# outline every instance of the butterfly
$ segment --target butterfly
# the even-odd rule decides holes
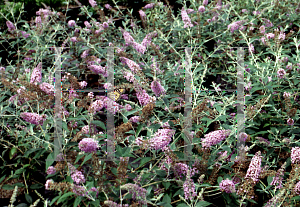
[[[108,93],[108,97],[113,100],[115,100],[116,103],[120,98],[121,96],[125,91],[125,89],[117,89],[113,92]]]

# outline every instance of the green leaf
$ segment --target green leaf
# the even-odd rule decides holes
[[[156,170],[156,174],[160,176],[161,177],[165,177],[166,175],[166,171],[164,170]]]
[[[20,187],[24,187],[25,185],[22,183],[17,183],[13,184],[14,188],[16,186]]]
[[[4,184],[1,188],[1,189],[8,190],[13,190],[14,188],[14,186],[12,185]]]
[[[16,175],[20,174],[24,171],[26,170],[22,168],[20,169],[19,169],[15,171],[15,175]]]
[[[92,153],[90,153],[86,156],[85,156],[84,160],[81,164],[81,167],[87,160],[91,159],[92,155]]]
[[[62,122],[62,127],[65,131],[66,129],[66,132],[71,132],[69,130],[66,122]]]
[[[170,184],[170,182],[163,182],[163,184],[166,190],[169,188]]]
[[[170,199],[169,195],[166,194],[163,199],[163,202],[166,204],[170,204],[171,202],[171,197]]]
[[[183,203],[176,206],[177,207],[190,207],[186,204]]]
[[[27,207],[29,206],[25,203],[21,203],[16,206],[17,207]]]
[[[12,147],[9,153],[9,159],[11,160],[13,158],[17,151],[17,148],[13,147],[13,149]]]
[[[139,124],[141,125],[138,125],[136,133],[136,136],[139,136],[139,134],[141,131],[143,127],[143,124]]]
[[[27,202],[31,204],[32,202],[32,198],[29,194],[25,193],[25,198]]]
[[[46,169],[48,169],[53,163],[55,161],[53,157],[53,153],[51,153],[47,156],[46,163]]]
[[[25,152],[24,157],[28,157],[28,155],[38,150],[40,149],[38,149],[33,148]]]
[[[199,201],[196,205],[196,207],[203,207],[211,205],[213,203],[210,203],[206,201]]]
[[[223,178],[219,176],[217,180],[218,184],[223,180]]]
[[[144,157],[146,158],[142,158],[140,163],[139,167],[143,166],[143,165],[148,162],[153,158],[149,157]]]
[[[300,196],[296,196],[292,198],[290,199],[292,200],[300,200]]]
[[[0,178],[0,182],[1,184],[4,179],[5,179],[5,175]]]
[[[79,160],[80,159],[85,155],[83,154],[79,154],[79,156],[78,154],[74,163],[77,163]]]
[[[93,119],[92,124],[96,124],[95,125],[100,127],[104,130],[106,130],[106,127],[104,123],[98,120],[94,120]]]
[[[82,199],[83,198],[79,196],[77,197],[76,198],[74,202],[73,207],[78,207],[78,206],[80,203]]]
[[[55,196],[57,197],[53,198],[50,204],[51,207],[59,198],[59,196]]]
[[[72,192],[67,192],[69,193],[66,193],[63,195],[58,199],[57,204],[67,199],[67,197],[69,197],[76,194]]]
[[[43,185],[39,184],[34,184],[30,186],[30,189],[39,189],[45,187]]]

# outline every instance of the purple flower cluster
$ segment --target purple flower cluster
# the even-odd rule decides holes
[[[277,187],[278,190],[279,189],[283,188],[282,187],[282,182],[284,174],[284,170],[286,165],[286,161],[277,172],[275,176],[270,184],[271,185],[275,186],[275,191]]]
[[[43,125],[43,123],[46,119],[46,115],[45,114],[41,115],[34,113],[26,112],[24,112],[20,114],[20,117],[26,121],[33,124],[38,125]]]
[[[292,95],[288,92],[284,92],[283,96],[285,99],[290,97]]]
[[[44,82],[40,84],[39,87],[40,89],[49,95],[54,95],[54,86],[48,83]]]
[[[280,68],[277,72],[277,77],[281,79],[284,78],[285,74],[286,76],[286,71],[284,69]]]
[[[50,175],[51,174],[55,174],[56,170],[53,166],[49,166],[47,170],[47,174]]]
[[[134,39],[130,34],[130,33],[125,30],[121,28],[120,28],[122,32],[123,36],[124,39],[126,44],[124,45],[126,46],[130,46],[128,45],[134,44],[132,43],[136,41]]]
[[[259,31],[260,29],[260,33],[264,34],[265,32],[265,26],[263,24],[261,27],[260,25]]]
[[[217,144],[222,141],[228,137],[231,131],[232,130],[218,130],[211,132],[208,134],[204,135],[205,137],[206,138],[202,138],[202,147],[207,148],[211,147],[213,145]]]
[[[54,183],[53,179],[48,179],[45,184],[45,188],[46,190],[50,190],[51,188],[50,187],[53,183],[54,185]]]
[[[250,91],[252,87],[251,86],[251,81],[250,83],[249,81],[245,87],[246,90],[249,91]]]
[[[291,151],[291,160],[293,164],[299,164],[300,162],[300,147],[293,147]]]
[[[235,185],[233,181],[228,179],[228,177],[226,180],[222,180],[219,184],[220,190],[224,192],[225,191],[226,193],[230,193],[235,192]]]
[[[94,96],[93,92],[89,92],[88,95],[88,96],[90,99],[94,98]]]
[[[94,0],[89,0],[90,5],[93,7],[97,6],[97,2]]]
[[[155,3],[148,3],[150,4],[146,4],[143,8],[144,9],[150,9],[154,7],[155,5]]]
[[[155,32],[152,32],[146,35],[141,44],[145,47],[148,47],[146,46],[150,45],[151,42],[153,37],[157,36],[157,32],[153,31]]]
[[[166,146],[171,142],[171,137],[174,135],[175,131],[176,130],[168,129],[158,129],[158,130],[154,135],[154,139],[153,137],[150,141],[151,148],[156,150],[161,149]]]
[[[131,72],[123,71],[124,76],[123,74],[124,78],[126,78],[126,80],[130,82],[134,82],[135,81],[135,77],[134,76]]]
[[[182,174],[185,175],[187,174],[190,169],[190,175],[191,177],[195,175],[195,173],[198,173],[198,171],[195,167],[191,169],[190,168],[187,164],[181,163],[176,163],[174,167],[175,171],[175,176],[181,178],[182,178]]]
[[[230,29],[231,33],[234,33],[235,30],[238,30],[243,22],[244,21],[237,21],[235,22],[234,22],[228,25],[228,29]]]
[[[151,98],[147,92],[146,94],[146,92],[143,88],[143,90],[137,92],[137,94],[136,94],[139,101],[142,106],[144,106],[151,102],[152,99]]]
[[[293,190],[294,190],[294,192],[298,195],[300,195],[300,181],[298,181],[295,186]]]
[[[197,197],[197,194],[195,190],[195,185],[192,179],[191,180],[191,175],[189,170],[187,173],[186,179],[183,185],[184,191],[185,199],[193,200],[196,195]]]
[[[94,114],[100,111],[104,106],[104,105],[103,101],[99,100],[97,100],[93,102],[89,108],[89,111]]]
[[[97,74],[101,74],[105,77],[107,77],[108,74],[107,73],[106,68],[99,65],[89,65],[88,68],[92,71]]]
[[[158,81],[153,81],[151,84],[151,88],[155,95],[158,97],[161,95],[165,95],[166,93],[165,89],[164,89]]]
[[[278,40],[281,41],[285,40],[285,34],[282,30],[278,36]]]
[[[259,150],[252,159],[246,174],[245,178],[251,178],[254,182],[258,182],[258,178],[260,173],[261,173],[261,164],[262,158],[261,153]]]
[[[290,118],[287,120],[287,124],[289,125],[293,125],[294,124],[294,120]]]
[[[184,28],[191,27],[195,26],[191,23],[191,20],[188,15],[184,7],[182,7],[181,13],[182,19],[184,23]]]
[[[69,99],[75,98],[79,97],[79,96],[73,88],[72,87],[69,91]]]
[[[133,73],[137,73],[137,71],[141,71],[141,69],[138,64],[133,61],[129,59],[124,57],[120,57],[120,60],[125,63],[126,63]]]
[[[85,138],[81,140],[78,145],[80,150],[85,152],[87,153],[96,152],[98,147],[98,143],[95,139],[91,138]]]
[[[104,105],[104,109],[105,108],[111,113],[116,114],[117,111],[120,111],[120,109],[125,108],[123,106],[117,103],[111,99],[105,96],[96,96],[97,99],[102,101]]]
[[[71,174],[71,178],[75,181],[74,182],[78,184],[83,183],[85,182],[85,178],[81,171],[76,170],[75,172]]]
[[[143,10],[139,10],[139,12],[141,19],[145,20],[146,19],[146,15],[144,11]]]
[[[269,34],[266,34],[267,39],[271,39],[275,37],[276,36],[272,33],[267,33]]]
[[[21,31],[22,35],[25,39],[30,36],[30,34],[25,32],[26,31]]]
[[[107,9],[111,10],[113,8],[108,4],[106,4],[103,6]]]
[[[104,201],[104,204],[110,207],[127,207],[130,205],[128,204],[118,204],[115,202],[109,200],[105,200],[107,201]]]
[[[140,121],[140,117],[138,116],[134,116],[129,119],[129,121],[133,122],[131,123],[136,123]],[[129,106],[130,106],[130,105],[129,104]]]
[[[249,49],[253,54],[255,50],[253,44],[250,43],[249,45]]]
[[[132,108],[131,105],[127,104],[125,106],[126,111],[131,111]]]
[[[69,20],[68,22],[68,26],[71,27],[76,26],[76,22],[73,20]]]
[[[134,41],[132,45],[136,51],[142,54],[144,54],[146,50],[146,47],[141,44],[135,42]]]
[[[130,183],[126,184],[122,186],[121,185],[121,189],[125,189],[129,191],[130,194],[132,194],[132,199],[134,200],[138,200],[140,204],[146,205],[147,203],[146,196],[147,190],[138,186],[138,185]]]
[[[37,85],[37,83],[41,82],[42,76],[42,71],[41,73],[42,67],[42,62],[41,62],[37,65],[36,69],[35,67],[32,73],[30,83],[32,83],[36,85]]]
[[[6,24],[8,28],[8,31],[12,33],[12,32],[16,30],[16,29],[12,22],[10,21],[6,21]]]
[[[74,185],[71,190],[73,190],[71,191],[79,196],[85,196],[87,193],[85,190],[84,186],[82,186],[74,184]]]

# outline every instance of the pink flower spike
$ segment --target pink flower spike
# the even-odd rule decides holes
[[[191,23],[191,20],[188,15],[184,7],[182,7],[181,13],[182,19],[184,23],[184,28],[191,27],[195,26]]]
[[[96,5],[97,7],[97,4],[95,0],[89,0],[90,5],[94,8]]]

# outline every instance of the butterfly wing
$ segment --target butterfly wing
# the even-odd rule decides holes
[[[108,97],[113,100],[115,100],[116,103],[120,98],[121,96],[125,91],[125,89],[117,89],[113,92],[108,93]]]

